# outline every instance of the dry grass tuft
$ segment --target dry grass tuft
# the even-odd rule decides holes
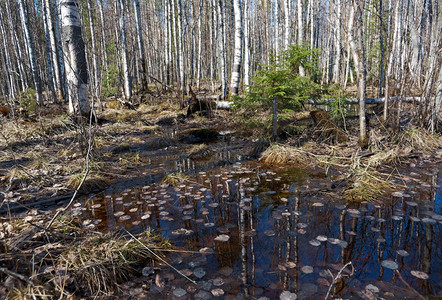
[[[89,174],[88,179],[87,177],[80,189],[81,192],[90,192],[97,189],[102,189],[109,185],[109,182],[102,176],[98,174]],[[83,174],[76,174],[78,175],[73,175],[70,179],[68,183],[68,186],[72,187],[73,189],[77,189],[82,180],[83,176]]]
[[[344,195],[348,200],[357,202],[368,201],[375,202],[379,200],[389,191],[398,188],[394,184],[384,179],[385,175],[374,171],[361,170],[356,171],[353,176],[353,183],[351,187],[344,192]]]
[[[162,184],[167,184],[171,186],[175,187],[181,184],[190,182],[190,176],[182,173],[172,173],[165,176],[162,181]]]
[[[276,144],[273,144],[263,152],[259,160],[260,161],[268,165],[273,164],[281,165],[284,164],[292,164],[304,166],[304,165],[308,164],[309,159],[307,157],[305,152],[293,147],[280,145]]]
[[[416,151],[432,152],[441,145],[442,141],[442,137],[437,137],[433,135],[428,131],[422,128],[410,127],[409,129],[401,132],[392,138],[394,142],[402,147],[410,147]]]
[[[93,295],[101,295],[109,293],[115,290],[119,284],[128,279],[130,274],[137,273],[137,269],[143,264],[150,262],[154,259],[149,251],[135,240],[118,233],[108,233],[103,235],[94,234],[85,238],[80,242],[71,247],[61,254],[57,262],[56,268],[65,270],[65,272],[71,276],[75,285],[84,289],[89,293]],[[149,248],[153,248],[151,237],[144,235],[138,238]]]

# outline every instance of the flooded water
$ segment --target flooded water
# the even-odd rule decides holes
[[[175,187],[153,183],[152,177],[139,179],[140,185],[129,189],[109,189],[105,195],[93,198],[73,208],[73,214],[82,220],[85,227],[97,227],[103,231],[123,225],[132,232],[152,230],[166,237],[182,250],[171,254],[168,261],[184,274],[199,284],[195,285],[170,269],[164,276],[165,287],[152,287],[150,292],[166,298],[191,299],[209,299],[218,295],[233,299],[266,297],[270,299],[279,298],[281,294],[288,299],[296,294],[298,298],[323,299],[329,291],[330,297],[353,298],[369,298],[374,295],[385,298],[417,298],[421,295],[434,295],[442,292],[442,242],[441,238],[442,216],[441,176],[439,166],[429,166],[414,170],[404,182],[408,188],[376,203],[349,203],[334,193],[334,176],[327,176],[321,171],[286,168],[266,168],[254,162],[238,162],[230,165],[207,168],[207,165],[191,166],[191,162],[175,158],[157,166],[162,170],[193,171],[185,182]]]

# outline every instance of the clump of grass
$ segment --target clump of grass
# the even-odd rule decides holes
[[[394,142],[402,147],[410,146],[417,151],[421,151],[430,152],[439,147],[441,143],[441,138],[433,135],[428,131],[422,128],[410,127],[409,129],[401,132],[392,138]]]
[[[145,143],[146,147],[154,149],[158,149],[163,148],[170,146],[174,143],[174,140],[171,138],[167,136],[158,136],[160,137],[156,137],[152,138]]]
[[[388,191],[397,188],[394,184],[383,179],[381,174],[374,171],[358,170],[353,176],[353,183],[351,187],[344,192],[344,195],[348,200],[357,202],[368,201],[375,202],[381,200],[382,196]]]
[[[92,295],[100,295],[107,294],[115,290],[119,284],[127,280],[131,274],[138,273],[137,269],[144,264],[151,262],[154,258],[152,254],[145,246],[149,248],[154,248],[152,236],[144,235],[137,238],[146,246],[142,245],[137,241],[119,233],[109,233],[102,235],[98,235],[94,234],[85,238],[62,253],[57,261],[56,268],[64,269],[73,279],[75,286],[79,287]]]
[[[276,144],[273,144],[263,152],[259,160],[264,163],[267,164],[285,165],[290,164],[301,165],[305,165],[308,163],[308,159],[306,159],[306,154],[298,149],[293,147],[280,145]]]
[[[210,147],[205,144],[199,144],[201,145],[196,145],[192,147],[189,151],[189,158],[193,160],[207,160],[211,158],[214,154],[214,152]]]
[[[379,167],[383,165],[393,165],[399,163],[400,163],[400,150],[397,146],[393,148],[386,151],[380,151],[376,152],[373,156],[368,157],[366,164],[367,166],[376,168]]]
[[[97,189],[102,189],[110,184],[109,183],[103,176],[102,176],[98,174],[89,174],[80,189],[81,192],[90,192]],[[84,174],[82,174],[72,175],[68,183],[68,186],[72,187],[73,189],[77,189],[81,182],[83,178]]]
[[[188,183],[190,180],[190,176],[187,175],[182,173],[170,173],[165,176],[162,181],[162,184],[167,184],[171,186],[175,187],[179,185],[184,183]]]

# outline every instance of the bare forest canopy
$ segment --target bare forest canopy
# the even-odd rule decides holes
[[[225,98],[232,94],[242,93],[263,65],[269,64],[290,45],[303,45],[311,50],[319,49],[314,80],[320,84],[332,84],[344,89],[357,83],[359,73],[364,80],[363,95],[374,98],[398,96],[417,96],[427,100],[426,110],[439,112],[441,93],[441,8],[437,0],[399,0],[395,1],[373,0],[313,0],[309,1],[277,0],[194,0],[190,1],[178,0],[83,0],[77,1],[55,0],[9,0],[0,2],[0,68],[3,74],[0,78],[1,104],[20,104],[28,109],[49,102],[80,101],[80,111],[89,107],[81,99],[117,96],[130,101],[134,92],[149,91],[162,92],[168,90],[185,93],[189,85],[196,91],[203,91]],[[72,24],[62,19],[76,14],[79,18]],[[307,75],[301,63],[298,70],[301,76]],[[365,94],[366,85],[372,88],[370,94]]]

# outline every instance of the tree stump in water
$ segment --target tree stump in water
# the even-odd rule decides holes
[[[331,141],[333,143],[342,143],[348,141],[348,137],[346,133],[331,121],[328,112],[324,111],[311,111],[310,114],[316,125],[318,136],[320,138],[325,142]]]
[[[189,92],[190,96],[188,104],[187,117],[188,117],[199,111],[204,112],[206,112],[209,117],[211,116],[212,112],[212,102],[211,100],[203,99],[198,99],[196,95],[193,91],[190,85],[189,87]]]

